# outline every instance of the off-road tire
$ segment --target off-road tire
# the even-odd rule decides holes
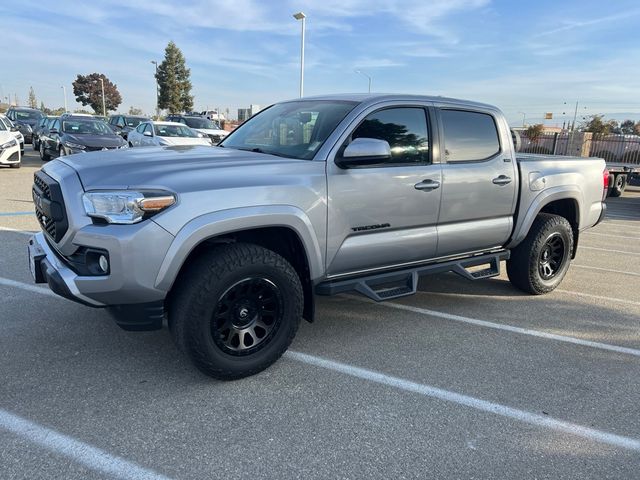
[[[612,197],[620,197],[623,193],[626,187],[627,183],[627,175],[616,175],[614,180],[613,185],[609,194]]]
[[[511,256],[507,263],[507,272],[510,282],[522,291],[536,295],[548,293],[554,290],[561,282],[569,268],[573,246],[573,235],[571,226],[565,218],[557,215],[541,213],[535,219],[525,239],[511,251]],[[541,273],[540,263],[547,243],[552,237],[554,241],[561,239],[564,244],[564,250],[562,254],[562,259],[555,273],[551,278],[545,279]]]
[[[169,329],[178,348],[187,354],[197,368],[209,376],[224,380],[232,380],[255,374],[267,368],[280,358],[292,341],[297,331],[302,316],[304,300],[302,286],[295,270],[284,258],[272,251],[253,244],[236,243],[222,245],[197,257],[180,275],[171,296],[169,311]],[[260,343],[261,347],[257,351],[241,355],[229,353],[214,339],[213,318],[220,301],[233,285],[251,278],[266,279],[275,285],[281,294],[281,314],[276,328]]]

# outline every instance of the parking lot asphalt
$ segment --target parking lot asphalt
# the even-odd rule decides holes
[[[378,305],[356,295],[318,297],[316,323],[303,323],[289,353],[266,372],[240,381],[218,382],[200,374],[173,346],[167,331],[135,333],[121,331],[105,313],[67,301],[32,283],[27,266],[25,232],[37,230],[30,199],[31,173],[42,165],[28,149],[22,169],[0,169],[0,479],[137,478],[201,479],[206,478],[301,478],[638,479],[640,461],[640,187],[629,188],[622,198],[608,199],[609,215],[605,222],[581,235],[578,255],[560,288],[547,296],[532,297],[513,289],[505,275],[473,283],[450,274],[422,278],[418,294]]]

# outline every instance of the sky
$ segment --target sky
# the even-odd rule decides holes
[[[17,94],[21,104],[26,103],[30,85],[48,108],[64,106],[62,85],[66,87],[70,109],[82,107],[74,102],[71,85],[77,74],[104,73],[119,89],[124,99],[119,111],[126,112],[131,105],[151,114],[155,108],[154,60],[162,61],[166,45],[172,39],[185,55],[191,74],[196,110],[228,108],[234,118],[238,109],[254,104],[265,105],[299,96],[299,84],[301,23],[291,16],[300,10],[306,14],[305,67],[304,95],[344,92],[367,92],[368,80],[359,70],[372,78],[372,92],[407,93],[450,96],[495,104],[504,111],[511,125],[541,123],[545,112],[554,113],[546,125],[559,125],[572,118],[578,101],[578,121],[585,115],[604,114],[610,118],[640,120],[640,3],[636,0],[601,1],[413,0],[110,0],[104,3],[61,0],[3,0],[0,4],[4,45],[0,57],[0,97]]]

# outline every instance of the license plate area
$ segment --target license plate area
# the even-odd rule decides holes
[[[41,264],[46,255],[43,249],[36,243],[32,239],[29,242],[28,248],[29,266],[30,272],[35,283],[47,283],[42,272]]]

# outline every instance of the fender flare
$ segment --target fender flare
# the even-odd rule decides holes
[[[518,217],[516,223],[512,237],[506,248],[513,248],[523,241],[530,229],[536,217],[545,206],[557,200],[574,200],[577,205],[577,220],[579,226],[581,223],[581,213],[580,208],[582,198],[583,200],[582,192],[578,186],[572,185],[570,186],[561,186],[542,191],[539,195],[534,198],[525,214]]]
[[[288,205],[275,205],[271,206],[244,207],[218,211],[200,216],[190,221],[179,230],[171,244],[160,267],[155,283],[156,288],[166,291],[170,290],[181,268],[191,252],[202,242],[213,237],[244,230],[266,227],[286,227],[294,231],[299,237],[305,249],[305,253],[308,263],[311,279],[321,277],[323,270],[323,258],[317,236],[309,219],[301,209]]]

